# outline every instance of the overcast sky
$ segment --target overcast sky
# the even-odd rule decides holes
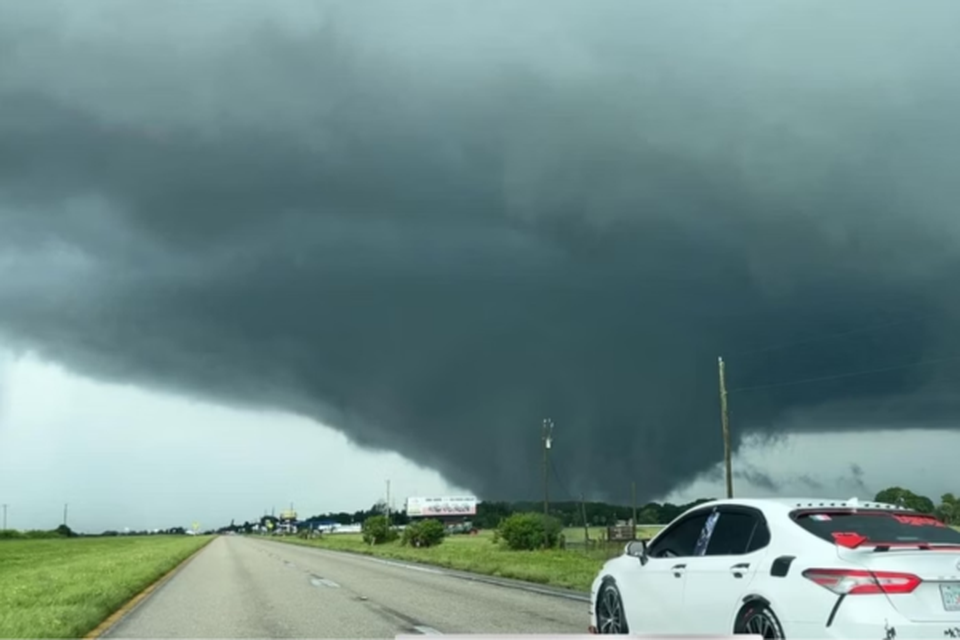
[[[400,508],[406,496],[463,494],[436,474],[392,453],[372,453],[353,446],[337,431],[300,417],[273,411],[254,413],[147,391],[131,386],[94,382],[28,356],[17,361],[7,356],[2,375],[3,400],[0,404],[0,500],[8,505],[8,526],[19,528],[52,528],[61,522],[64,503],[68,504],[68,523],[77,530],[133,529],[192,525],[215,526],[255,519],[274,507],[277,513],[293,504],[298,513],[313,515],[321,512],[362,510],[386,497],[386,481],[391,482],[391,503]]]
[[[934,494],[959,490],[946,451],[956,450],[960,375],[958,219],[960,135],[955,2],[584,1],[174,0],[150,4],[123,0],[6,0],[0,4],[0,336],[5,354],[0,431],[0,496],[16,526],[45,526],[69,502],[78,528],[160,526],[176,521],[242,519],[291,501],[304,510],[360,509],[380,498],[389,477],[397,495],[466,490],[488,499],[539,497],[540,422],[548,416],[557,424],[553,461],[568,493],[624,502],[634,480],[643,499],[714,492],[719,459],[716,357],[727,358],[734,440],[743,457],[738,484],[745,492],[868,493],[896,482]]]
[[[284,509],[292,502],[299,513],[360,510],[386,497],[386,479],[391,481],[391,502],[398,507],[407,496],[466,494],[438,475],[392,453],[374,453],[354,447],[336,430],[290,414],[238,410],[115,384],[97,383],[31,357],[16,359],[6,353],[0,371],[3,393],[0,403],[0,485],[10,528],[51,528],[62,521],[64,504],[68,504],[68,524],[81,531],[221,524],[255,518],[271,508]],[[951,486],[955,452],[960,450],[960,433],[914,432],[909,439],[892,432],[788,436],[776,443],[748,444],[736,459],[735,493],[744,496],[784,495],[853,497],[871,496],[884,487],[901,484],[935,497]],[[681,503],[704,497],[723,497],[724,487],[718,468],[660,499]],[[563,495],[554,479],[554,495]]]

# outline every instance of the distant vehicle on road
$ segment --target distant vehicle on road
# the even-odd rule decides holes
[[[473,526],[473,522],[469,522],[451,523],[446,525],[445,528],[446,533],[451,535],[458,534],[476,534],[478,530]]]
[[[701,504],[685,512],[649,541],[630,541],[622,555],[605,563],[591,588],[590,633],[605,634],[758,635],[769,639],[831,638],[877,640],[900,638],[960,638],[960,534],[934,517],[893,505],[851,500],[794,499],[728,499]]]

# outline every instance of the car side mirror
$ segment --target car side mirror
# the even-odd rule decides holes
[[[636,540],[628,543],[626,549],[627,555],[638,558],[643,566],[647,563],[648,559],[647,540]]]

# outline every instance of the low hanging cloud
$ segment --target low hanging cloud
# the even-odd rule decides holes
[[[489,498],[537,495],[541,420],[556,422],[554,455],[573,492],[622,500],[635,480],[642,498],[661,495],[712,468],[723,453],[718,429],[717,356],[726,355],[735,445],[749,434],[876,428],[949,427],[960,411],[954,388],[960,360],[954,280],[960,273],[956,208],[960,102],[953,78],[960,51],[951,27],[960,14],[955,3],[788,3],[486,2],[167,2],[135,11],[125,2],[10,0],[0,5],[0,332],[5,340],[88,374],[245,406],[287,409],[332,425],[361,446],[396,451]],[[758,471],[753,476],[770,488],[778,481]]]

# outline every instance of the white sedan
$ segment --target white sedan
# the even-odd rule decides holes
[[[935,518],[892,505],[852,500],[790,499],[732,499],[704,503],[685,512],[649,541],[630,542],[623,555],[606,562],[592,585],[590,633],[606,634],[713,635],[748,634],[771,638],[841,638],[847,640],[894,640],[960,638],[960,533]]]

